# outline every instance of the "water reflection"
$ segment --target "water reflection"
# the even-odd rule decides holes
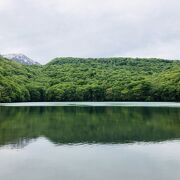
[[[154,108],[150,107],[146,108],[140,107],[0,107],[0,146],[12,144],[16,147],[23,147],[27,145],[31,139],[35,139],[39,137],[45,137],[55,144],[67,144],[71,143],[74,144],[78,143],[87,144],[97,143],[104,144],[120,143],[143,142],[158,142],[167,140],[180,138],[180,110],[177,108]]]

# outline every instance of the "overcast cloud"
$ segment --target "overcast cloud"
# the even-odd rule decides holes
[[[155,57],[175,59],[180,59],[180,0],[0,0],[0,53],[4,54],[9,53],[23,53],[36,60],[42,63],[46,63],[53,58],[59,56],[96,57],[129,56],[127,57]]]

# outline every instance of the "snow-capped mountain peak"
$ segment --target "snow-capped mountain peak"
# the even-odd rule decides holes
[[[31,59],[25,55],[23,54],[6,54],[1,56],[3,56],[3,57],[8,59],[13,60],[22,64],[31,65],[38,65],[39,63]]]

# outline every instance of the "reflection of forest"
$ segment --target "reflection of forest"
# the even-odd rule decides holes
[[[180,138],[180,110],[176,108],[149,108],[135,107],[137,108],[129,107],[0,107],[0,145],[5,145],[13,143],[23,147],[30,140],[42,136],[44,136],[56,144],[71,143],[124,143],[138,141],[143,141],[147,142],[152,141],[156,142],[161,141]]]

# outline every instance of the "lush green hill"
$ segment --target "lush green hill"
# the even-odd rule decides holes
[[[30,66],[23,65],[1,58],[0,59],[0,101],[3,102],[30,101],[180,101],[180,61],[172,61],[156,59],[143,59],[121,58],[106,58],[94,59],[72,58],[57,58],[43,66],[36,66],[38,65]]]

